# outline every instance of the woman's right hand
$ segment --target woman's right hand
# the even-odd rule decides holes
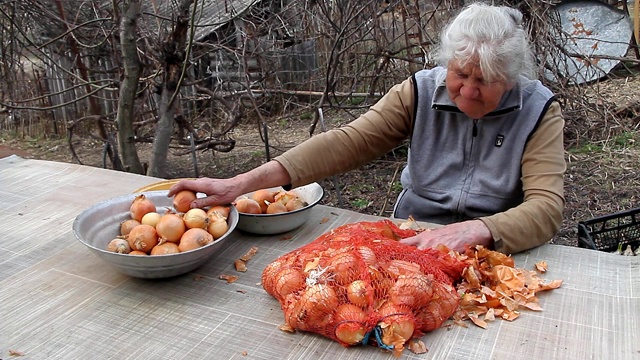
[[[169,190],[168,197],[172,197],[181,190],[189,190],[205,194],[206,197],[196,199],[191,204],[191,208],[202,208],[213,205],[223,205],[232,203],[238,196],[243,195],[238,191],[242,191],[232,179],[199,178],[194,180],[188,179],[184,179],[173,185]]]
[[[213,205],[224,205],[229,204],[236,200],[239,196],[259,189],[285,185],[291,183],[291,179],[288,173],[285,169],[279,162],[273,160],[249,171],[228,179],[200,178],[193,180],[185,179],[181,180],[170,188],[168,196],[171,197],[181,190],[190,190],[195,192],[204,193],[207,197],[195,199],[191,204],[191,208],[201,208]]]

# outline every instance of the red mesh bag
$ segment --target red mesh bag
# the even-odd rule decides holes
[[[262,284],[265,290],[280,302],[285,318],[285,329],[309,331],[328,337],[346,346],[369,343],[394,351],[397,355],[403,350],[405,342],[426,332],[439,328],[457,309],[459,297],[452,283],[459,279],[465,265],[447,252],[435,249],[420,250],[415,247],[399,243],[399,239],[416,235],[416,231],[401,229],[388,219],[374,222],[362,222],[344,225],[322,235],[312,242],[278,258],[266,267],[262,275]]]

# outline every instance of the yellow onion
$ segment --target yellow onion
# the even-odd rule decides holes
[[[300,271],[294,268],[286,268],[277,273],[275,280],[275,293],[274,295],[276,298],[283,299],[289,294],[298,291],[303,288],[305,284],[305,280],[303,276]]]
[[[342,285],[348,284],[356,280],[360,275],[358,272],[358,260],[354,254],[349,252],[340,253],[330,258],[328,262],[329,263],[329,267],[334,277],[335,282]]]
[[[215,239],[217,239],[221,237],[228,231],[229,227],[228,223],[227,222],[224,218],[215,218],[215,220],[208,223],[207,230],[213,237]],[[208,219],[211,220],[211,218]]]
[[[225,219],[228,218],[230,211],[230,206],[222,205],[214,205],[209,208],[206,212],[211,222],[212,218],[213,217],[220,217]]]
[[[301,209],[309,205],[308,203],[304,201],[299,197],[296,197],[286,202],[286,207],[287,211],[293,211]]]
[[[303,290],[294,308],[292,315],[296,316],[297,322],[297,328],[304,330],[308,330],[314,327],[319,327],[324,326],[331,321],[334,310],[338,305],[338,298],[334,289],[329,284],[316,284]]]
[[[407,275],[399,275],[396,281],[389,290],[388,297],[391,302],[397,305],[405,305],[414,308],[418,308],[427,304],[433,298],[433,290],[432,286],[433,282],[433,276],[418,273]]]
[[[175,194],[173,201],[173,206],[176,211],[181,212],[187,212],[191,207],[191,203],[197,198],[196,193],[190,190],[182,190]]]
[[[285,204],[285,205],[291,200],[297,197],[298,197],[297,193],[292,190],[286,191],[282,190],[277,193],[274,197],[274,201],[279,201]]]
[[[268,208],[269,204],[275,202],[275,196],[278,192],[276,191],[265,189],[261,189],[254,192],[251,198],[259,204],[261,209],[261,213],[266,213]]]
[[[147,256],[148,254],[142,251],[136,250],[132,250],[134,251],[129,252],[129,256],[130,255]]]
[[[209,244],[214,240],[212,235],[205,230],[200,228],[194,228],[186,230],[182,236],[180,240],[178,245],[180,252],[190,251],[205,246]]]
[[[378,311],[380,318],[378,325],[383,329],[383,342],[387,345],[392,345],[392,341],[385,341],[385,339],[394,339],[399,336],[401,338],[405,341],[408,341],[413,335],[415,326],[411,309],[406,306],[396,305],[387,301]]]
[[[186,228],[185,224],[182,218],[178,215],[174,213],[166,213],[161,217],[156,225],[156,229],[161,243],[167,242],[172,242],[177,243],[185,232]]]
[[[235,205],[238,212],[253,214],[261,214],[262,212],[260,205],[254,200],[249,198],[240,198],[234,202],[234,206]]]
[[[156,211],[156,207],[154,203],[143,194],[138,194],[134,199],[130,207],[130,214],[131,218],[140,222],[143,216],[148,213]]]
[[[120,228],[120,234],[124,236],[128,235],[133,228],[141,223],[140,221],[133,219],[129,219],[122,222],[121,221]]]
[[[198,208],[194,208],[189,210],[183,214],[182,218],[187,229],[194,228],[201,228],[206,229],[209,224],[209,219],[206,213],[203,209]]]
[[[166,243],[159,244],[152,248],[150,255],[164,255],[175,254],[180,252],[177,244],[170,242],[164,242]]]
[[[269,203],[266,209],[266,213],[269,214],[286,213],[287,209],[286,205],[281,202],[278,201],[276,202]]]
[[[360,306],[365,308],[369,306],[371,297],[370,292],[367,286],[365,281],[361,280],[355,280],[346,286],[347,296],[348,300],[353,304]]]
[[[162,215],[156,212],[151,212],[144,215],[141,221],[142,224],[146,224],[155,227],[157,224]]]
[[[373,265],[377,263],[377,260],[376,255],[372,249],[366,246],[358,246],[356,249],[358,253],[362,258],[363,261],[368,265]]]
[[[346,303],[339,306],[336,310],[335,321],[337,325],[335,331],[335,336],[344,343],[350,345],[354,345],[360,343],[364,338],[367,332],[366,323],[368,316],[360,307]]]
[[[158,236],[155,228],[151,226],[145,224],[141,224],[132,229],[127,238],[127,239],[132,250],[136,250],[141,251],[145,253],[149,253],[153,247],[157,245],[158,241]]]
[[[122,238],[115,238],[108,243],[107,248],[108,251],[118,253],[124,254],[128,254],[131,250],[131,248],[127,240],[126,240]]]
[[[421,266],[417,263],[404,260],[396,259],[392,259],[383,266],[385,270],[395,278],[396,278],[400,275],[406,275],[418,273],[421,273]]]

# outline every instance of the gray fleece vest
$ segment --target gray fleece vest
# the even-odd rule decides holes
[[[394,217],[406,219],[411,215],[417,220],[445,224],[462,221],[503,212],[523,202],[523,192],[521,178],[521,162],[525,147],[554,98],[552,92],[538,81],[521,78],[518,84],[504,94],[498,107],[481,119],[471,119],[459,110],[449,97],[445,85],[446,69],[438,67],[430,70],[422,70],[414,75],[416,102],[415,117],[411,135],[408,162],[401,175],[403,189],[394,207]]]

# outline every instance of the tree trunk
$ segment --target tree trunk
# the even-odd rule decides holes
[[[167,160],[169,147],[172,135],[176,104],[180,96],[179,89],[182,78],[184,61],[186,61],[187,41],[190,20],[189,15],[189,7],[193,0],[183,0],[178,11],[175,27],[163,47],[164,71],[164,81],[161,87],[160,102],[158,106],[158,111],[159,121],[156,130],[152,150],[152,154],[147,175],[164,178],[167,174]]]
[[[120,41],[123,57],[124,77],[120,87],[117,116],[116,121],[118,129],[118,148],[121,156],[125,171],[140,174],[144,174],[144,170],[137,153],[135,142],[133,129],[134,115],[134,107],[139,78],[141,73],[141,64],[138,57],[136,42],[137,36],[137,31],[136,20],[140,12],[140,0],[131,0],[128,8],[122,18],[120,30]]]
[[[91,93],[93,90],[89,84],[89,71],[83,60],[78,44],[73,36],[69,36],[69,43],[73,57],[80,76],[87,84],[85,87],[87,93]],[[90,114],[100,118],[103,112],[101,107],[98,102],[96,96],[90,96],[88,98]],[[66,20],[66,15],[64,7],[61,0],[56,0],[55,3],[59,12],[61,19],[70,32],[71,29]],[[97,125],[100,137],[103,141],[109,141],[109,135],[102,121],[98,121]],[[112,148],[107,148],[109,157],[115,169],[117,169],[120,162]]]

